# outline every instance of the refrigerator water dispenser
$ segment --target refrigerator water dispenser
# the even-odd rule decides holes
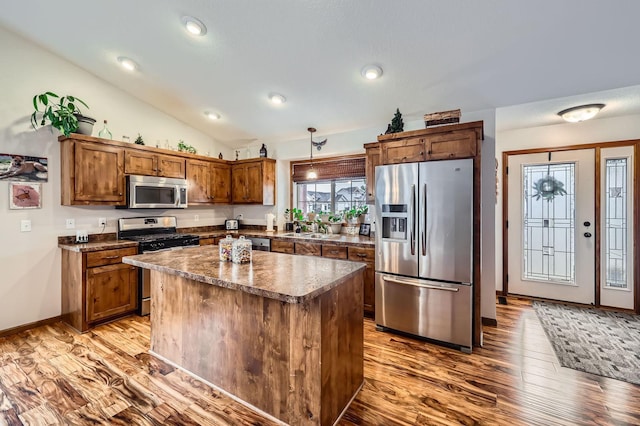
[[[383,239],[399,240],[406,241],[408,237],[408,206],[405,204],[386,204],[382,206],[381,221],[382,219],[381,233]]]

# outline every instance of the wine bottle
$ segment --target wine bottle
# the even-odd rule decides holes
[[[112,133],[108,130],[107,125],[107,120],[104,120],[104,124],[103,129],[99,131],[98,135],[100,138],[107,139],[112,139]]]
[[[265,144],[263,143],[261,148],[260,151],[260,157],[265,158],[267,157],[267,150]]]

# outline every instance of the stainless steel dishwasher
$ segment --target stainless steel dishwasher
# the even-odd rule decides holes
[[[270,251],[270,242],[271,240],[267,238],[255,238],[251,237],[249,238],[252,242],[252,250],[265,251]]]

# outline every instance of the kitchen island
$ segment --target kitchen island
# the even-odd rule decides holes
[[[151,353],[173,363],[266,415],[288,424],[331,425],[339,418],[363,384],[363,315],[362,294],[364,264],[323,258],[254,251],[252,263],[236,264],[218,261],[218,246],[203,246],[188,249],[124,257],[122,262],[151,270]]]

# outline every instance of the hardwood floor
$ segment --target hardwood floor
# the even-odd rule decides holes
[[[372,321],[365,320],[365,385],[342,419],[339,425],[373,425],[500,424],[519,425],[640,424],[640,386],[633,385],[560,367],[551,347],[528,301],[508,298],[509,305],[498,305],[498,327],[484,327],[484,348],[475,348],[472,355],[393,334],[377,332]],[[45,424],[237,425],[251,424],[268,425],[273,424],[236,402],[148,354],[149,336],[149,318],[130,317],[97,328],[81,336],[60,323],[44,326],[0,339],[0,425]]]

